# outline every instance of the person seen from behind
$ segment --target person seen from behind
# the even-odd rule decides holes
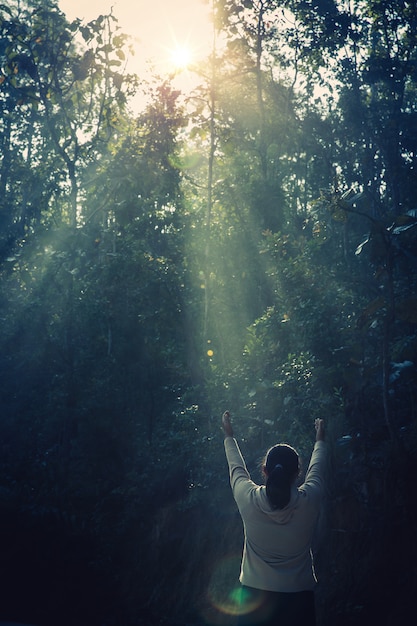
[[[266,484],[261,486],[252,481],[234,434],[229,411],[225,411],[222,417],[222,423],[225,436],[224,443],[232,491],[243,522],[244,532],[244,546],[239,580],[241,585],[237,624],[248,626],[312,626],[316,625],[314,590],[317,581],[314,569],[311,547],[313,536],[324,496],[324,477],[326,460],[325,428],[323,419],[315,419],[316,440],[304,482],[297,487],[300,471],[300,463],[297,451],[288,444],[280,443],[270,448],[266,454],[262,468]]]

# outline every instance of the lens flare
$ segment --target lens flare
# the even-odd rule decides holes
[[[254,611],[259,605],[259,598],[254,598],[249,590],[241,587],[236,581],[240,566],[240,556],[234,555],[225,558],[217,565],[212,574],[208,590],[208,595],[210,603],[221,615],[236,616],[245,614]],[[223,623],[219,617],[219,624]]]

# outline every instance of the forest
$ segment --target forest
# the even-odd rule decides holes
[[[191,93],[182,93],[169,74],[146,79],[125,70],[133,44],[118,25],[117,10],[88,22],[68,20],[55,0],[1,0],[0,5],[0,551],[0,619],[42,626],[194,626],[232,624],[230,598],[238,579],[243,527],[230,490],[220,420],[223,410],[230,409],[237,437],[254,480],[261,480],[259,462],[267,447],[282,440],[296,447],[306,468],[314,443],[314,418],[325,419],[329,460],[327,493],[315,540],[318,626],[393,626],[413,616],[417,582],[417,510],[415,490],[417,446],[417,6],[414,0],[211,0],[213,48],[194,70],[196,81]],[[132,109],[132,98],[142,91],[146,102],[139,112]]]

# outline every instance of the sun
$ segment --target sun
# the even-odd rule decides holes
[[[188,44],[176,44],[174,48],[169,51],[169,55],[170,61],[176,70],[184,70],[188,68],[191,64],[193,60],[193,52],[191,48]]]

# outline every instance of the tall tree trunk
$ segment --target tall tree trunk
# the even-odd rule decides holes
[[[205,258],[205,297],[204,318],[203,339],[206,343],[209,338],[208,334],[211,294],[210,261],[211,227],[213,200],[213,171],[215,158],[216,140],[216,130],[215,128],[216,116],[216,28],[213,22],[212,58],[211,56],[211,76],[210,80],[209,99],[210,121],[209,120],[210,139],[207,181],[207,197],[206,220],[206,235]]]
[[[260,130],[259,151],[261,166],[261,171],[264,182],[267,182],[268,173],[266,149],[266,134],[265,111],[263,92],[262,61],[263,49],[263,44],[265,32],[264,16],[265,10],[264,2],[259,2],[259,10],[257,22],[256,49],[256,76],[257,98],[260,120]]]

